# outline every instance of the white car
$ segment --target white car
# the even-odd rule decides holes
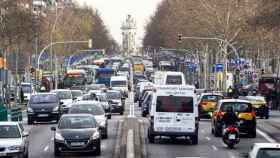
[[[250,152],[249,153],[242,154],[239,156],[246,158],[276,158],[280,157],[280,144],[278,143],[255,143],[251,148]]]
[[[67,113],[68,109],[70,108],[72,103],[73,103],[73,99],[72,95],[71,90],[67,89],[55,89],[57,90],[52,90],[51,93],[56,93],[61,103],[62,103],[63,111]]]
[[[29,146],[28,133],[24,131],[23,127],[20,123],[16,122],[0,122],[0,157],[19,157],[28,158],[28,152]]]

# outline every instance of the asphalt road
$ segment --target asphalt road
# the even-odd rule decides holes
[[[27,125],[26,120],[25,118],[23,122],[25,130],[29,131],[29,138],[30,142],[29,151],[29,157],[32,158],[54,158],[54,157],[53,132],[49,129],[53,126],[56,126],[56,124],[51,122],[45,123],[40,123],[32,125]],[[101,156],[97,157],[104,158],[112,158],[114,153],[116,142],[117,132],[119,121],[124,119],[126,114],[127,115],[129,111],[129,110],[126,105],[126,110],[125,115],[122,116],[118,114],[113,114],[111,119],[108,122],[108,138],[106,139],[102,139],[101,150]],[[81,154],[77,153],[78,154],[66,154],[61,157],[73,158],[84,157],[86,158],[95,157],[97,156],[90,156],[85,154]]]
[[[199,126],[199,141],[198,145],[191,145],[190,141],[184,139],[180,139],[172,140],[166,137],[167,138],[156,139],[156,144],[151,144],[147,141],[147,150],[148,158],[181,158],[192,157],[215,158],[236,158],[240,157],[240,153],[245,153],[249,151],[250,146],[254,143],[269,142],[265,138],[258,133],[257,137],[252,139],[252,138],[241,137],[241,140],[239,144],[237,144],[235,149],[229,149],[223,144],[222,138],[218,137],[218,138],[214,137],[211,133],[210,126],[211,125],[210,120],[201,120]],[[148,118],[142,118],[140,114],[140,108],[137,107],[135,113],[138,118],[144,121],[145,125],[145,132],[147,132],[148,122]],[[145,137],[147,138],[147,133],[145,133]]]

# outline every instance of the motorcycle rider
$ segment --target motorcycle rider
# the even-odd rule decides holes
[[[235,113],[234,114],[233,107],[229,106],[231,107],[227,107],[226,111],[223,117],[222,118],[222,122],[224,123],[225,127],[228,127],[233,125],[237,125],[237,123],[239,120]]]

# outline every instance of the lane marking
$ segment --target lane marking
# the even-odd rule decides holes
[[[230,158],[234,158],[236,157],[232,154],[234,153],[229,152],[229,154]]]
[[[268,142],[272,143],[276,143],[278,142],[269,136],[269,135],[258,129],[257,130],[258,135],[259,134],[267,140]]]
[[[134,136],[133,129],[129,129],[128,131],[127,138],[127,143],[126,154],[128,158],[135,158],[134,147]]]
[[[214,145],[211,146],[214,151],[218,151],[218,148]]]
[[[211,138],[207,136],[207,137],[204,138],[209,141],[211,140]]]
[[[45,153],[49,148],[48,144],[44,149]]]

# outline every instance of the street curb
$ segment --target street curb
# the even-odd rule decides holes
[[[115,146],[114,152],[112,158],[120,158],[121,148],[121,139],[123,128],[123,122],[121,119],[119,122],[118,120],[118,125],[117,134]]]
[[[139,120],[140,126],[139,125],[140,130],[139,128],[140,134],[140,142],[141,154],[141,158],[146,158],[148,157],[147,152],[147,142],[145,138],[146,138],[145,135],[145,129],[144,122],[141,120],[140,122]]]

